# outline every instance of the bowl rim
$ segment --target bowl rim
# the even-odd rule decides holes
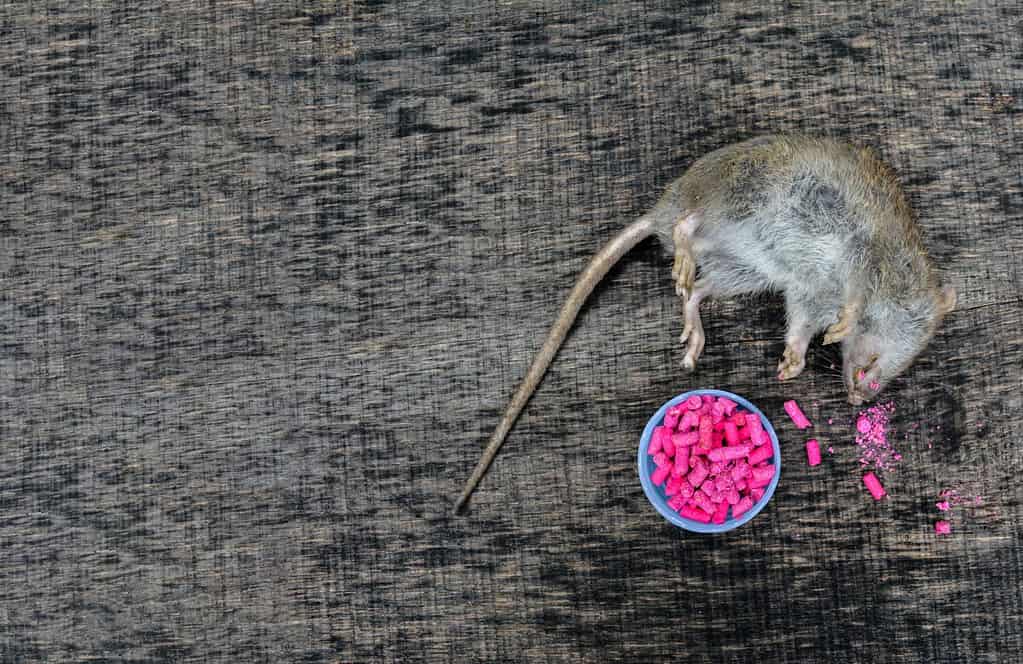
[[[770,501],[773,496],[781,474],[780,446],[777,435],[770,421],[762,411],[745,398],[728,391],[708,388],[691,390],[671,398],[661,406],[649,420],[640,438],[637,462],[638,472],[646,498],[661,516],[677,527],[688,531],[700,533],[723,533],[739,527],[753,519]],[[654,428],[662,423],[668,409],[694,395],[709,395],[728,398],[749,411],[759,415],[764,426],[770,437],[774,452],[775,473],[761,500],[738,519],[730,519],[721,524],[701,523],[683,518],[663,502],[644,467],[648,460],[646,451]]]

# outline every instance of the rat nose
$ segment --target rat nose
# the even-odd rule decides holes
[[[856,392],[850,392],[848,395],[848,401],[851,405],[858,406],[864,402],[864,398]]]

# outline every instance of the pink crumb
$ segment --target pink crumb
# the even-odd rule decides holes
[[[895,409],[893,404],[890,402],[873,406],[860,412],[856,422],[856,432],[855,441],[860,450],[860,462],[863,467],[872,466],[878,470],[892,470],[895,463],[901,461],[902,457],[893,446],[892,441],[894,434],[889,428],[890,419]]]
[[[950,509],[950,505],[948,501],[940,501],[936,503],[936,507],[941,511],[947,511]]]
[[[935,533],[938,535],[948,535],[951,531],[951,527],[949,522],[944,520],[935,522]]]

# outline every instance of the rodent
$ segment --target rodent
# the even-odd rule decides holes
[[[885,384],[905,370],[926,345],[943,318],[956,305],[956,290],[940,284],[937,272],[922,243],[920,231],[894,172],[873,150],[830,139],[796,135],[759,137],[724,147],[702,157],[668,187],[652,209],[612,238],[591,260],[575,284],[539,352],[497,426],[454,508],[457,513],[465,504],[496,455],[514,421],[536,389],[588,295],[616,262],[642,240],[655,235],[674,259],[672,274],[685,313],[681,341],[687,345],[682,366],[693,371],[705,344],[698,304],[706,298],[779,291],[784,295],[787,318],[786,344],[778,369],[779,380],[793,379],[803,371],[807,346],[816,334],[825,330],[824,344],[841,342],[844,380],[849,402],[856,406],[875,397]]]

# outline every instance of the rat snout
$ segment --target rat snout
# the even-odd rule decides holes
[[[848,395],[847,401],[852,405],[857,406],[862,405],[865,401],[864,397],[855,391],[851,391]]]

